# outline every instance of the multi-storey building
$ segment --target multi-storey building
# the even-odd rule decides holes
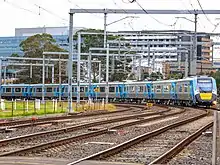
[[[174,31],[143,31],[129,32],[125,31],[119,32],[121,37],[122,37],[127,41],[129,41],[131,46],[136,47],[144,49],[137,52],[144,54],[145,58],[148,58],[148,48],[150,45],[150,62],[149,64],[152,69],[155,62],[167,63],[166,64],[166,68],[169,68],[169,70],[162,68],[161,70],[166,70],[166,72],[170,72],[183,73],[185,69],[185,60],[187,55],[194,52],[192,50],[193,46],[187,45],[184,43],[189,42],[193,43],[194,32],[181,30]],[[197,73],[203,72],[208,72],[213,71],[212,64],[212,41],[207,33],[197,33],[197,42],[206,42],[202,45],[197,44]],[[184,50],[188,52],[180,52],[180,50]],[[191,60],[189,57],[189,61]]]
[[[57,44],[61,47],[66,50],[68,50],[68,45],[69,47],[68,40],[68,27],[64,26],[66,27],[48,27],[30,28],[19,28],[15,29],[15,36],[11,37],[0,37],[0,56],[9,56],[14,53],[16,53],[20,55],[23,55],[23,52],[21,51],[19,46],[21,42],[30,36],[37,34],[47,33],[51,34],[56,41]],[[74,33],[79,30],[84,28],[80,27],[77,27],[75,28],[74,29]]]

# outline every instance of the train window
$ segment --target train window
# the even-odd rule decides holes
[[[7,93],[11,92],[11,88],[6,88],[6,93]]]
[[[36,88],[36,92],[42,92],[42,88]]]
[[[109,92],[115,92],[115,87],[109,87]]]
[[[85,91],[88,92],[88,87],[85,87]]]
[[[179,87],[179,92],[182,92],[182,88],[183,89],[181,84]]]
[[[63,94],[64,91],[65,93],[65,88],[64,87],[61,89]]]
[[[184,87],[184,92],[188,92],[188,84],[185,84]]]
[[[84,92],[84,87],[80,87],[80,92]]]
[[[151,91],[154,92],[154,86],[152,86]]]
[[[15,92],[21,92],[21,88],[15,88]]]
[[[130,92],[134,92],[135,91],[135,87],[134,86],[130,86],[129,89]]]
[[[144,92],[147,92],[147,88],[148,87],[144,86]]]
[[[161,86],[156,86],[156,92],[161,92]]]
[[[100,87],[100,92],[105,92],[105,87]]]
[[[163,89],[164,92],[169,92],[169,86],[164,86]]]
[[[143,86],[139,86],[139,88],[138,92],[143,92],[144,89]]]
[[[46,91],[48,92],[52,92],[52,88],[47,88]]]

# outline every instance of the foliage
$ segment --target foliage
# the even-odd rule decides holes
[[[63,49],[58,46],[53,38],[50,34],[42,33],[44,34],[37,34],[29,37],[25,40],[20,43],[21,50],[24,52],[24,57],[39,58],[43,58],[43,52],[65,52],[67,51]],[[32,78],[30,78],[30,67],[22,67],[23,71],[19,73],[18,77],[21,83],[41,83],[42,81],[42,66],[33,66],[32,74]],[[58,82],[58,62],[56,62],[55,64],[54,62],[55,70],[55,77],[55,81]],[[58,58],[58,56],[56,55],[47,56],[45,57],[46,59],[51,58]],[[50,79],[46,79],[45,83],[51,82],[51,77],[52,76],[48,76],[50,77]],[[65,59],[63,58],[68,58],[68,56],[64,55],[63,54],[60,58]],[[67,64],[63,62],[62,63],[63,69],[66,69],[65,65]],[[36,63],[36,61],[27,61],[27,63]],[[49,75],[50,75],[51,75],[51,67],[50,67],[49,71]],[[67,77],[63,76],[62,78],[63,80]],[[61,74],[64,75],[66,74]]]
[[[211,75],[214,79],[215,78],[218,89],[220,89],[220,71],[216,71],[218,72],[213,73],[215,72],[210,73],[210,77]]]
[[[183,74],[181,73],[171,73],[173,74],[169,74],[167,78],[168,79],[179,79],[183,78]]]
[[[163,77],[162,73],[158,72],[152,72],[150,75],[150,79],[154,80],[163,79]]]
[[[10,57],[21,57],[16,53],[12,53]]]

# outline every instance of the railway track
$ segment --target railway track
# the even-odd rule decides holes
[[[82,161],[89,160],[102,160],[106,158],[116,154],[133,146],[143,141],[154,137],[169,130],[183,125],[194,121],[204,117],[208,115],[205,113],[204,113],[193,117],[192,117],[188,119],[173,123],[163,127],[147,133],[141,135],[129,140],[122,143],[111,148],[105,150],[88,156],[83,158],[81,158],[69,164],[70,165],[76,164]]]
[[[35,126],[45,124],[49,124],[54,122],[55,121],[63,120],[68,119],[73,119],[80,118],[97,116],[102,115],[114,114],[121,113],[131,110],[131,105],[124,105],[116,104],[116,106],[120,106],[119,110],[113,111],[99,111],[84,113],[73,113],[66,116],[62,116],[48,117],[37,118],[36,120],[30,119],[25,119],[12,121],[10,120],[3,122],[0,123],[0,127],[20,128],[24,127]],[[137,107],[142,108],[145,106],[143,105],[132,105],[132,107]]]
[[[168,161],[174,157],[179,153],[188,145],[191,143],[200,136],[201,136],[202,133],[213,126],[213,122],[211,122],[202,127],[198,130],[177,144],[172,148],[165,153],[160,156],[151,162],[149,165],[158,164],[167,164]]]
[[[135,119],[137,119],[137,120],[117,125],[109,128],[105,128],[100,130],[87,133],[79,134],[79,135],[61,139],[50,142],[48,142],[41,144],[13,151],[0,154],[0,156],[18,155],[22,155],[29,152],[35,152],[56,146],[74,142],[80,140],[96,136],[107,133],[111,130],[118,129],[123,127],[142,123],[151,121],[156,120],[170,116],[176,115],[184,112],[186,110],[179,110],[179,112],[176,112],[162,115],[164,114],[162,113],[169,112],[169,110],[165,110],[158,113],[150,113],[135,115],[131,115],[119,118],[96,122],[97,123],[89,123],[72,127],[61,129],[60,130],[48,131],[40,133],[30,135],[26,135],[21,137],[18,137],[0,141],[0,145],[2,146],[14,142],[18,143],[18,141],[26,141],[29,139],[36,139],[40,137],[49,137],[58,134],[63,134],[63,133],[75,131],[83,128],[88,127],[110,123],[128,120]],[[150,118],[145,118],[143,117],[151,116],[153,115],[157,115]],[[7,148],[11,148],[9,147],[7,146]],[[46,139],[48,138],[43,138]]]

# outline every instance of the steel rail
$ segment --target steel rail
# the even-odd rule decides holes
[[[79,130],[84,128],[89,127],[105,124],[117,122],[128,120],[140,117],[143,117],[155,115],[161,114],[160,115],[166,112],[171,111],[169,110],[163,110],[165,111],[149,113],[134,115],[128,115],[123,117],[119,117],[107,120],[98,121],[96,122],[92,122],[84,124],[80,124],[75,126],[72,126],[55,130],[49,131],[40,132],[31,134],[29,134],[17,137],[10,138],[8,139],[0,140],[0,146],[2,146],[9,143],[10,142],[25,140],[35,138],[42,136],[46,136],[58,134],[67,132]]]
[[[181,110],[181,111],[170,114],[158,116],[150,118],[139,120],[123,124],[122,124],[108,128],[103,129],[96,131],[75,136],[53,141],[30,147],[21,149],[14,151],[9,152],[0,154],[0,156],[7,156],[12,155],[23,154],[28,152],[32,152],[42,150],[46,148],[49,148],[58,146],[66,144],[80,140],[87,138],[96,136],[107,133],[109,130],[123,128],[121,127],[129,126],[142,123],[159,119],[170,116],[176,115],[184,112],[186,110]],[[2,142],[5,144],[7,144],[11,142],[10,139]],[[114,122],[118,122],[114,119],[113,118]],[[80,127],[76,128],[79,129]],[[76,129],[75,127],[74,129]]]
[[[142,141],[146,140],[162,133],[168,130],[188,123],[199,119],[203,117],[207,116],[208,113],[204,113],[206,114],[202,114],[195,116],[197,117],[188,118],[190,119],[183,120],[179,122],[175,122],[174,124],[170,124],[161,128],[155,130],[151,132],[143,134],[127,141],[118,145],[100,152],[94,154],[84,158],[80,159],[77,160],[68,164],[69,165],[73,165],[86,160],[95,160],[110,156],[122,151],[128,148],[141,142]]]
[[[213,122],[211,122],[209,123],[198,130],[194,133],[187,137],[179,143],[176,145],[171,149],[162,155],[160,156],[149,164],[149,165],[158,164],[164,164],[166,163],[180,152],[188,145],[191,143],[201,135],[202,133],[203,132],[208,129],[212,127],[213,126]]]

